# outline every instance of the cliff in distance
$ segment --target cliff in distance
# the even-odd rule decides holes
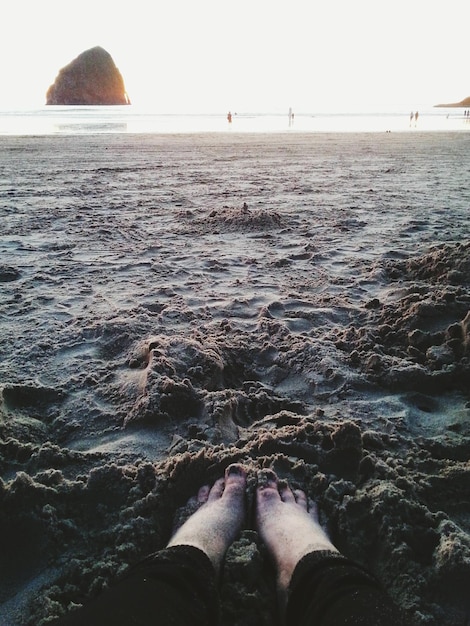
[[[123,78],[109,53],[101,47],[97,46],[82,53],[70,63],[61,69],[54,82],[49,88],[46,95],[46,105],[122,105],[131,104],[126,92]]]
[[[468,97],[457,103],[441,104],[435,105],[436,107],[455,108],[463,107],[461,108],[470,107],[470,97]]]

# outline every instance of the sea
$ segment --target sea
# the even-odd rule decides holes
[[[350,111],[328,111],[296,112],[290,117],[288,110],[284,113],[252,112],[232,112],[231,122],[228,121],[228,112],[197,114],[187,113],[183,114],[159,113],[129,105],[120,106],[47,106],[31,109],[10,109],[0,110],[0,135],[16,135],[23,136],[46,135],[117,133],[142,133],[146,134],[232,132],[238,133],[311,132],[405,132],[428,131],[470,131],[470,110],[458,108],[438,108],[431,105],[425,105],[411,109],[404,107],[387,107]]]

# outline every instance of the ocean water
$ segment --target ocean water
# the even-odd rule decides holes
[[[227,113],[201,114],[159,114],[146,110],[138,109],[132,105],[124,107],[92,107],[88,106],[48,107],[24,109],[0,110],[0,135],[39,135],[117,133],[146,133],[255,132],[376,132],[457,131],[470,131],[470,116],[466,116],[463,109],[434,108],[428,105],[419,108],[419,119],[410,121],[410,110],[403,108],[387,108],[365,111],[336,111],[298,112],[290,123],[288,114],[250,113],[233,113],[232,124],[227,121]]]

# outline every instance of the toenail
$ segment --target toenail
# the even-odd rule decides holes
[[[227,469],[227,474],[230,475],[242,476],[243,475],[243,471],[241,466],[236,464],[231,464]]]
[[[274,471],[269,469],[263,469],[259,470],[257,478],[258,487],[265,487],[272,486],[272,483],[277,484],[277,477]]]

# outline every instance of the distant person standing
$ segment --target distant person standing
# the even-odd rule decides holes
[[[289,127],[293,124],[294,120],[294,114],[291,107],[289,108],[288,117],[289,123]]]
[[[230,110],[227,115],[227,119],[229,124],[233,123],[232,122],[232,115]]]
[[[410,128],[412,123],[412,122],[414,118],[414,113],[415,112],[411,111],[410,116]]]
[[[417,125],[419,115],[419,113],[420,112],[416,111],[414,116],[415,122],[415,128]]]

